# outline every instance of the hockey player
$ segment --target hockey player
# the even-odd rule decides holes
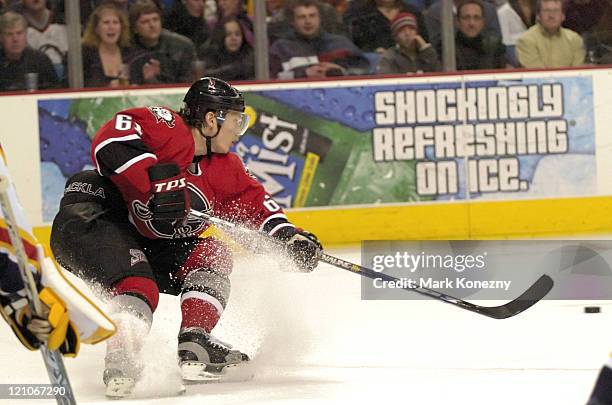
[[[179,361],[185,379],[219,378],[231,367],[249,361],[249,356],[215,339],[211,334],[229,300],[232,259],[227,247],[214,237],[198,238],[209,225],[189,217],[190,208],[254,228],[286,243],[287,251],[300,269],[313,271],[322,247],[315,236],[292,225],[279,206],[245,168],[237,155],[229,151],[247,129],[249,120],[242,95],[226,82],[207,76],[195,82],[186,93],[183,109],[178,113],[164,107],[142,107],[119,112],[97,132],[92,144],[92,158],[97,171],[83,171],[69,179],[52,231],[52,248],[58,261],[67,268],[110,289],[120,331],[108,344],[104,377],[108,393],[117,383],[135,384],[142,367],[135,356],[150,325],[158,303],[158,292],[180,295],[182,320],[178,338]],[[130,321],[120,320],[127,314],[132,314]]]

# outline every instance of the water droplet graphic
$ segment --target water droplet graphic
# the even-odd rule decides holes
[[[356,108],[353,106],[349,106],[344,110],[343,114],[345,118],[350,119],[354,119],[354,118],[356,114]]]

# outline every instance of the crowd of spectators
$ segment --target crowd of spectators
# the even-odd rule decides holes
[[[86,88],[166,83],[186,83],[202,75],[213,75],[228,80],[253,80],[255,76],[253,0],[80,0],[83,67]],[[284,79],[376,74],[413,74],[442,71],[441,0],[266,0],[271,79]],[[453,0],[456,66],[457,71],[523,68],[550,68],[612,63],[612,0]],[[63,0],[0,0],[0,91],[67,87],[67,68],[68,38]]]

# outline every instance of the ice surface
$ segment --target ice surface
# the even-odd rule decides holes
[[[232,277],[232,297],[219,325],[215,330],[217,337],[252,354],[256,376],[249,382],[188,386],[186,394],[180,397],[144,398],[146,394],[169,392],[176,382],[175,350],[180,314],[177,297],[162,296],[145,350],[149,365],[145,380],[137,390],[141,398],[111,402],[115,404],[334,404],[352,402],[431,404],[556,404],[584,404],[599,369],[612,347],[612,304],[602,302],[602,314],[583,314],[581,302],[546,301],[511,319],[493,320],[431,300],[389,301],[361,301],[360,296],[360,276],[322,264],[313,274],[280,273],[277,262],[263,256],[239,256]],[[65,360],[79,404],[108,404],[102,382],[104,349],[102,345],[83,345],[78,358]],[[0,327],[0,361],[3,366],[0,383],[47,383],[46,373],[39,354],[22,349],[6,325]],[[331,249],[336,256],[359,263],[359,249]],[[55,403],[36,399],[35,404]],[[15,404],[9,399],[0,403]]]

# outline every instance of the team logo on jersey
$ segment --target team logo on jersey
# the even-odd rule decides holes
[[[186,222],[181,224],[176,221],[171,221],[155,220],[147,204],[135,199],[132,203],[132,211],[136,218],[142,223],[144,223],[149,230],[158,237],[167,239],[191,237],[197,236],[205,230],[208,224],[201,220],[188,218]],[[187,182],[187,187],[190,200],[190,205],[192,209],[202,212],[209,213],[212,211],[212,205],[204,194],[196,187]]]
[[[153,114],[156,119],[156,123],[164,122],[169,128],[173,128],[175,125],[175,117],[169,109],[162,107],[147,107],[152,114]]]

